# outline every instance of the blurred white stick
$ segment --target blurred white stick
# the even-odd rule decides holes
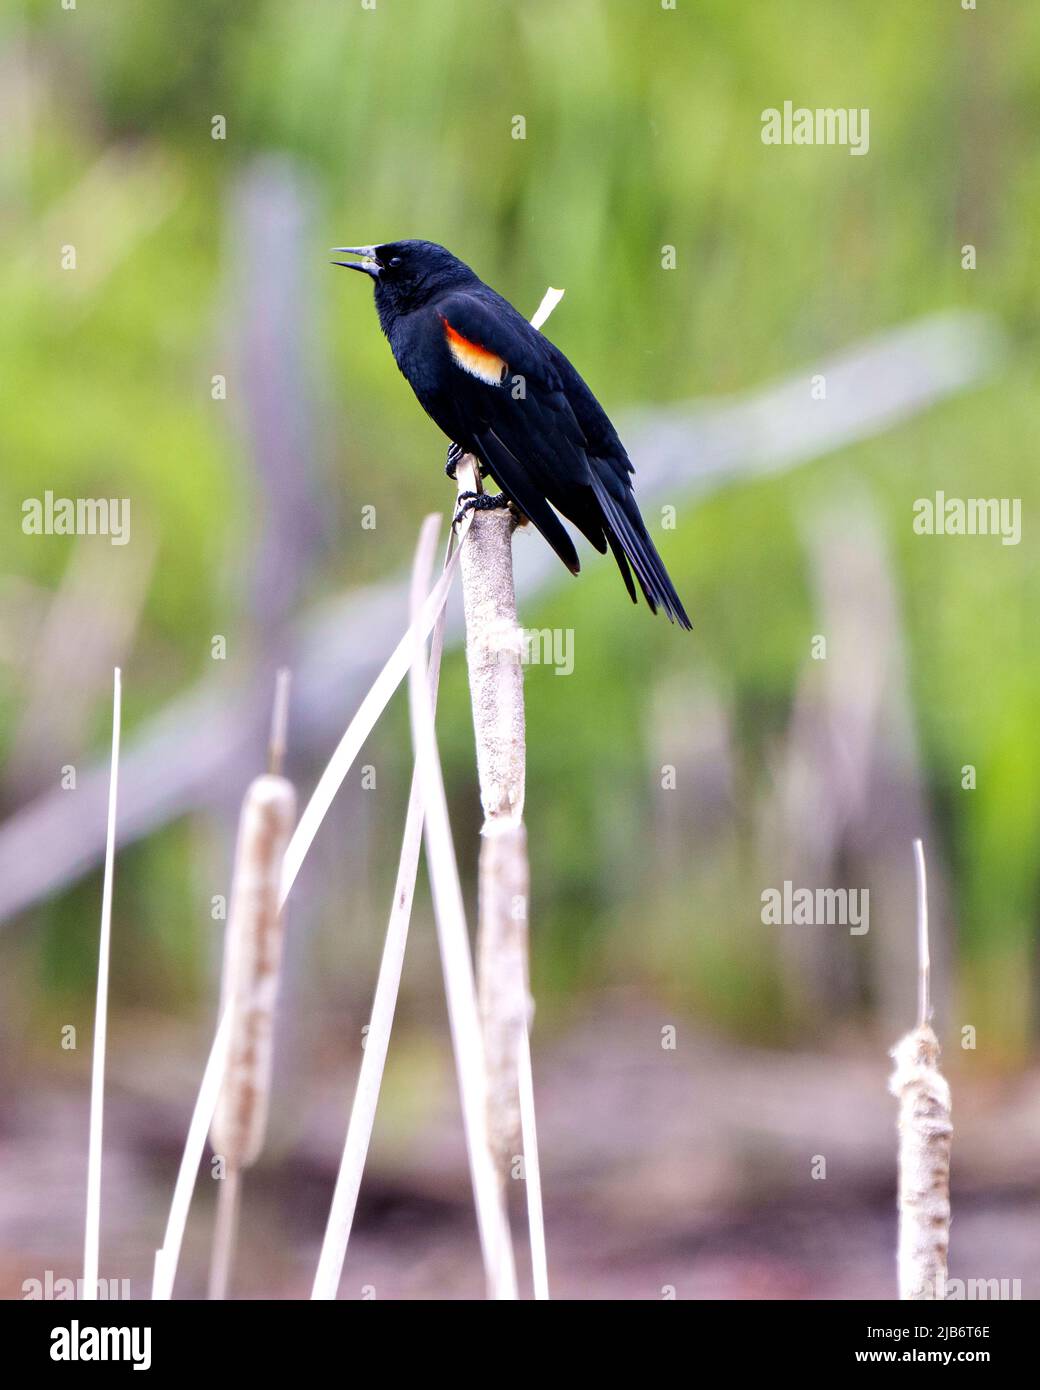
[[[357,1200],[372,1134],[399,990],[422,843],[423,808],[417,768],[413,773],[391,911],[363,1053],[340,1166],[311,1295],[314,1300],[331,1300],[336,1297],[351,1233]],[[428,589],[438,517],[432,516],[423,527],[413,569],[410,602],[410,618],[414,623]],[[436,708],[444,630],[443,608],[434,628],[427,678],[431,703]],[[425,653],[422,647],[416,650],[415,662],[425,670]],[[444,565],[451,560],[453,536]]]
[[[87,1194],[84,1248],[84,1274],[82,1298],[86,1301],[97,1301],[98,1287],[104,1088],[107,1035],[107,1020],[118,774],[121,726],[121,669],[116,667],[113,676],[113,709],[109,790],[94,1029],[89,1134]]]

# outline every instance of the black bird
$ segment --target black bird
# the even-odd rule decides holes
[[[399,367],[424,409],[451,441],[447,470],[451,476],[460,453],[472,453],[503,491],[501,496],[472,496],[463,506],[500,506],[511,501],[532,521],[573,574],[581,568],[573,543],[555,511],[572,521],[601,554],[610,546],[633,602],[637,599],[632,570],[652,612],[661,607],[669,618],[689,630],[691,623],[642,520],[631,486],[632,465],[616,432],[594,395],[562,352],[462,262],[441,246],[418,239],[371,246],[334,249],[360,259],[333,263],[371,275],[379,320]]]

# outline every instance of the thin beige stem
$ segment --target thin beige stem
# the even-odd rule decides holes
[[[291,673],[288,668],[280,668],[276,677],[276,686],[272,714],[269,748],[268,771],[273,775],[281,775],[287,743],[287,734]]]
[[[926,866],[922,841],[918,838],[913,841],[916,881],[918,964],[918,1012],[917,1025],[920,1030],[929,1023],[931,1010],[930,999],[930,961]]]
[[[241,1171],[236,1168],[229,1168],[219,1185],[208,1291],[208,1298],[212,1301],[224,1301],[227,1295],[237,1236],[241,1175]]]

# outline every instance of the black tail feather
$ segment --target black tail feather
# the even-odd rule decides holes
[[[670,620],[689,630],[692,624],[644,524],[633,495],[627,487],[623,498],[614,497],[593,466],[592,473],[592,487],[604,514],[608,539],[630,592],[634,595],[630,576],[618,555],[616,541],[631,565],[651,611],[656,613],[659,605]]]
[[[624,549],[611,528],[607,526],[605,533],[606,539],[609,544],[629,594],[633,603],[638,603],[638,596],[629,565],[625,555]]]
[[[542,534],[566,566],[576,575],[580,569],[580,563],[572,539],[546,499],[531,482],[527,473],[493,429],[489,428],[475,436],[479,456],[497,483],[527,516]]]

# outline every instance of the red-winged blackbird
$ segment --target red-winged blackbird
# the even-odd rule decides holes
[[[685,629],[692,626],[639,513],[630,482],[633,468],[615,430],[596,398],[563,353],[467,266],[442,247],[419,239],[366,247],[335,248],[360,260],[334,263],[372,276],[377,313],[398,365],[424,409],[452,442],[447,470],[451,475],[460,452],[473,454],[502,490],[502,498],[472,498],[467,505],[494,506],[511,501],[530,519],[573,573],[581,567],[572,541],[553,508],[574,523],[601,554],[609,544],[634,603],[637,599],[630,566],[653,613],[659,606]]]

